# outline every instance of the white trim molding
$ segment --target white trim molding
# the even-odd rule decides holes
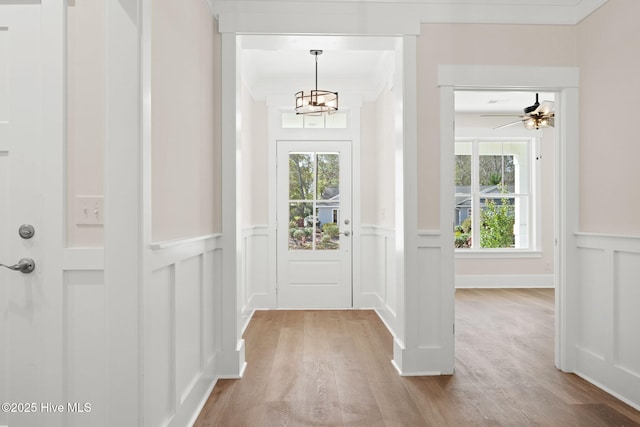
[[[581,296],[578,305],[578,336],[576,340],[576,373],[601,388],[640,411],[640,342],[637,336],[637,327],[640,323],[640,314],[637,304],[640,299],[640,288],[637,281],[640,276],[640,237],[634,237],[589,233],[576,233],[577,263],[579,267],[579,279],[576,285]]]
[[[456,275],[456,288],[554,288],[554,278],[553,274],[519,274],[515,275]]]
[[[274,32],[274,28],[281,28],[284,22],[289,33],[320,33],[347,34],[354,31],[364,35],[373,28],[386,34],[417,34],[416,26],[422,23],[463,23],[575,25],[606,2],[608,0],[592,0],[558,1],[547,4],[543,7],[536,1],[501,2],[489,1],[461,0],[456,2],[437,0],[356,0],[332,1],[306,0],[302,1],[280,0],[208,0],[212,8],[220,17],[226,31],[245,32],[249,30],[267,33]],[[321,20],[310,20],[308,16],[323,16]]]
[[[395,252],[395,240],[396,234],[395,229],[373,225],[363,225],[360,229],[359,241],[361,246],[360,253],[361,262],[359,266],[359,273],[360,284],[354,283],[354,309],[374,308],[386,327],[394,337],[397,322],[396,307]],[[356,272],[354,264],[354,277]]]
[[[146,305],[143,314],[145,348],[155,349],[145,353],[143,366],[145,382],[145,418],[154,425],[183,426],[195,418],[220,376],[219,367],[222,346],[223,326],[221,321],[223,309],[222,295],[223,253],[220,236],[214,234],[191,239],[187,239],[150,251],[149,258],[150,272],[148,281],[144,283],[143,292],[144,300],[154,302]]]
[[[577,305],[580,295],[577,288],[578,270],[574,237],[579,222],[578,205],[579,181],[577,164],[578,152],[578,99],[579,69],[571,67],[486,66],[482,65],[450,65],[444,64],[439,66],[438,82],[441,96],[441,204],[441,226],[445,232],[449,230],[453,221],[452,214],[454,210],[453,187],[454,164],[453,160],[454,121],[453,94],[456,89],[492,89],[557,91],[559,95],[557,100],[558,110],[556,133],[555,174],[557,178],[555,185],[554,222],[556,239],[554,281],[556,288],[556,325],[555,364],[562,370],[572,372],[575,366],[575,342],[578,332],[577,317],[579,313]],[[453,245],[445,249],[444,257],[455,257]],[[443,292],[455,286],[442,280]],[[453,296],[444,304],[453,307]]]
[[[276,309],[276,278],[272,271],[272,264],[276,263],[275,250],[275,230],[270,229],[269,225],[255,225],[250,227],[243,228],[241,232],[242,238],[242,264],[241,268],[242,277],[239,281],[240,306],[242,330],[244,331],[256,309]]]

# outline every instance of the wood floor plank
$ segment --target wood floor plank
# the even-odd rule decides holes
[[[468,289],[456,291],[456,362],[454,375],[431,377],[400,377],[392,365],[393,340],[375,312],[367,310],[327,311],[257,311],[245,332],[247,367],[243,380],[222,380],[218,382],[195,424],[196,427],[275,426],[550,426],[598,427],[611,426],[640,427],[640,413],[612,396],[574,375],[560,372],[554,366],[554,292],[548,289]]]

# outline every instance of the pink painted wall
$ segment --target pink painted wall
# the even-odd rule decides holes
[[[152,15],[152,191],[152,230],[153,242],[205,235],[221,230],[220,183],[220,56],[221,44],[216,23],[205,0],[192,0],[177,2],[169,0],[154,0]]]
[[[577,62],[577,38],[575,26],[499,25],[469,24],[423,24],[417,42],[418,108],[418,160],[419,164],[418,209],[418,228],[430,230],[439,228],[440,147],[439,98],[437,83],[439,64],[515,65],[546,66],[575,66]]]
[[[640,192],[637,187],[640,182],[640,146],[637,135],[638,111],[640,104],[640,33],[638,19],[640,15],[640,2],[636,0],[611,0],[578,25],[580,83],[580,230],[586,232],[640,236]]]

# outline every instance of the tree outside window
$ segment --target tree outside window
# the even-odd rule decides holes
[[[531,203],[530,184],[531,167],[529,158],[530,140],[510,141],[501,141],[473,139],[473,140],[456,140],[455,173],[456,202],[455,221],[455,247],[479,249],[490,248],[530,248],[530,212]]]

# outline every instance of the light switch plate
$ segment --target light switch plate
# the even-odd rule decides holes
[[[104,205],[104,197],[91,195],[91,196],[81,195],[76,197],[75,216],[77,225],[103,225],[104,223],[103,217]]]

